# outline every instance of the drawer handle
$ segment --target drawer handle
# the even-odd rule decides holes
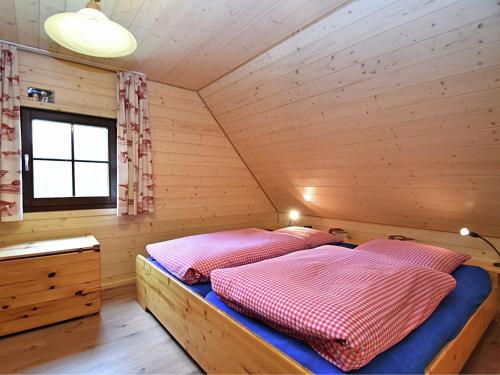
[[[48,275],[49,278],[52,278],[56,276],[56,272],[50,272]]]
[[[8,309],[9,307],[9,305],[4,305],[3,304],[2,309]]]
[[[83,290],[79,290],[75,292],[75,296],[82,296],[83,294]]]

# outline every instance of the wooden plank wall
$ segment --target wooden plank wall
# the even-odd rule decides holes
[[[84,65],[76,64],[25,51],[18,50],[20,83],[21,87],[21,102],[22,106],[104,117],[111,118],[116,118],[116,75],[111,72]],[[55,103],[40,103],[28,100],[26,90],[29,86],[55,90]]]
[[[201,95],[279,211],[285,212],[294,207],[309,215],[353,221],[376,223],[454,232],[464,225],[486,235],[500,237],[500,5],[497,0],[361,0],[353,2],[202,90]]]
[[[107,287],[135,281],[134,261],[136,254],[144,254],[145,244],[190,234],[240,227],[277,225],[277,214],[223,133],[206,108],[196,92],[150,82],[150,111],[153,142],[154,164],[157,205],[155,215],[126,218],[115,217],[115,209],[37,213],[27,213],[22,223],[0,223],[0,246],[21,242],[89,234],[93,234],[101,243],[103,287]],[[20,51],[20,74],[23,90],[29,85],[55,90],[56,104],[40,104],[29,101],[23,92],[22,105],[115,118],[116,114],[116,77],[114,73],[78,64],[65,62],[48,57]]]

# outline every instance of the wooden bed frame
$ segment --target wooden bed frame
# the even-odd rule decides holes
[[[274,374],[278,373],[295,374],[307,374],[311,372],[282,352],[256,335],[241,324],[208,302],[203,298],[147,261],[145,257],[138,255],[136,259],[137,285],[137,296],[139,304],[147,311],[151,312],[190,355],[207,373],[257,373]],[[458,374],[496,314],[498,287],[498,274],[490,273],[493,286],[492,292],[471,317],[456,338],[447,344],[426,368],[426,374]]]

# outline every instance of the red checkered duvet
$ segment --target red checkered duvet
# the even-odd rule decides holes
[[[278,330],[303,340],[322,356],[344,371],[357,369],[367,364],[370,360],[402,339],[429,317],[443,298],[455,287],[456,281],[449,275],[429,268],[417,266],[392,258],[363,251],[357,251],[334,246],[323,246],[312,250],[301,251],[256,263],[234,268],[212,271],[212,288],[229,306],[237,311],[261,320]]]
[[[254,228],[226,231],[190,236],[148,245],[146,247],[148,253],[173,274],[188,284],[192,284],[209,281],[212,270],[219,268],[233,267],[255,262],[274,257],[280,256],[294,251],[306,249],[308,247],[304,238],[287,234],[282,234]]]

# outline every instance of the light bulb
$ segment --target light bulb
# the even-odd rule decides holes
[[[469,229],[465,227],[460,229],[460,234],[463,236],[468,236],[470,233]]]
[[[296,210],[292,210],[289,212],[289,216],[290,220],[294,220],[293,221],[297,220],[300,216],[299,212]]]

